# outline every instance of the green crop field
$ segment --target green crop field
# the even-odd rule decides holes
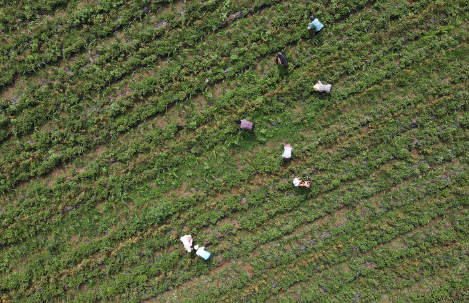
[[[181,1],[147,0],[0,0],[0,294],[1,302],[469,302],[469,8],[467,0],[333,0],[187,0]],[[179,238],[188,233],[212,254],[208,261],[185,251]],[[307,29],[312,14],[325,25],[318,35]],[[255,123],[254,132],[243,132],[234,122],[245,118]],[[290,65],[286,70],[275,63],[277,52],[285,51]],[[319,81],[332,84],[331,93],[318,93],[312,88]],[[312,181],[310,189],[292,186],[293,176]],[[283,161],[283,142],[293,145],[292,160]]]

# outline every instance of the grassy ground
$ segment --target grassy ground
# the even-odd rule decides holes
[[[289,1],[193,1],[181,2],[137,0],[125,1],[21,3],[22,10],[7,3],[0,6],[1,47],[0,74],[0,271],[0,294],[4,302],[242,302],[463,302],[468,300],[468,144],[468,9],[464,1],[346,1],[342,3]],[[185,252],[179,237],[190,234],[213,254],[208,262]],[[306,30],[312,13],[326,26],[318,36]],[[233,122],[245,118],[257,124],[253,133],[241,132]],[[285,51],[291,63],[287,71],[275,65],[276,52]],[[331,94],[316,93],[312,86],[319,80],[332,84]],[[293,175],[313,181],[310,189],[292,187]],[[292,161],[282,161],[283,142],[293,145]]]

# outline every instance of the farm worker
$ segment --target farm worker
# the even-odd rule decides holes
[[[289,159],[291,158],[291,154],[292,148],[290,144],[284,144],[284,154],[283,152],[282,157],[285,159]]]
[[[317,33],[318,32],[322,30],[324,26],[318,19],[313,16],[312,16],[309,18],[313,21],[309,24],[308,29],[308,30],[313,29],[311,28],[315,27]]]
[[[277,62],[278,64],[287,68],[288,68],[288,61],[286,55],[286,53],[284,52],[278,52],[277,57]]]
[[[242,130],[253,131],[255,125],[254,124],[254,123],[249,121],[245,119],[242,120],[235,123],[240,124],[240,127]]]
[[[331,84],[322,84],[321,81],[317,81],[319,82],[313,86],[314,90],[316,91],[330,93],[331,89]]]
[[[184,235],[184,236],[180,238],[181,242],[183,243],[184,247],[188,253],[192,251],[192,244],[193,240],[191,236],[192,235]]]
[[[297,187],[300,185],[300,180],[299,179],[295,177],[293,180],[293,184],[296,188]]]
[[[310,188],[311,182],[312,181],[303,181],[302,179],[295,177],[293,180],[293,185],[296,187],[303,187]]]
[[[205,260],[207,260],[209,259],[211,255],[210,252],[207,251],[203,248],[205,247],[200,247],[197,245],[193,247],[195,248],[193,249],[197,249],[196,254]]]

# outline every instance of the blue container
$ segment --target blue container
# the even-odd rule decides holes
[[[314,26],[315,28],[317,33],[318,32],[325,26],[318,20],[319,19],[312,17],[314,16],[311,16],[312,22],[309,24],[308,29],[309,30],[313,28]]]
[[[196,254],[205,260],[208,260],[209,259],[211,255],[210,252],[207,251],[203,248],[205,247],[199,247],[197,250]]]

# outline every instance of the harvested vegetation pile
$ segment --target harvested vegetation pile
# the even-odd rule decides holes
[[[114,1],[0,1],[0,298],[5,302],[388,302],[468,302],[469,212],[468,1],[393,0],[385,2],[358,0],[333,1],[213,0],[176,1],[144,0]],[[188,233],[213,256],[207,262],[185,252],[179,238]],[[307,30],[311,13],[326,26],[318,35]],[[233,122],[245,118],[256,123],[254,132],[241,132]],[[312,181],[310,189],[292,187],[292,175]],[[288,54],[288,69],[279,68],[274,61],[280,50]],[[332,84],[332,93],[317,93],[313,87],[319,81]],[[293,145],[293,159],[284,163],[282,142]]]

